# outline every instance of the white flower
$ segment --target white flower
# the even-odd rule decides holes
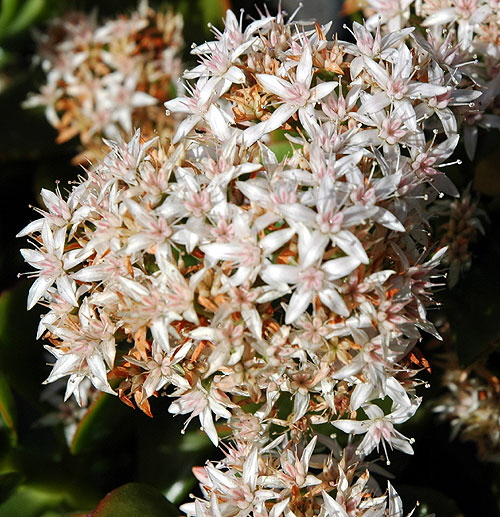
[[[306,43],[295,73],[295,80],[287,81],[279,77],[267,74],[257,74],[256,78],[265,90],[278,96],[283,102],[273,113],[269,119],[245,130],[243,134],[244,145],[251,145],[268,133],[282,126],[291,116],[297,112],[301,123],[310,136],[314,135],[317,125],[316,116],[314,112],[314,107],[317,102],[331,92],[336,87],[336,83],[332,82],[321,83],[311,89],[311,84],[313,76],[312,55],[310,46]]]

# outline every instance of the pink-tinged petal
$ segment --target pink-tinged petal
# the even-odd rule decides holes
[[[407,99],[404,99],[399,101],[395,101],[392,116],[393,120],[400,119],[403,123],[405,127],[415,132],[419,131],[417,127],[417,123],[416,114],[414,109],[412,105]]]
[[[290,501],[290,498],[288,498],[284,500],[275,504],[274,505],[269,514],[269,517],[281,517],[284,513],[288,506]]]
[[[310,101],[317,101],[323,98],[327,95],[331,93],[336,87],[338,83],[332,82],[324,82],[326,83],[321,83],[311,89],[311,94]]]
[[[74,370],[80,366],[82,361],[81,357],[76,354],[69,353],[65,354],[61,354],[59,350],[59,356],[56,363],[53,368],[48,378],[44,381],[44,385],[48,383],[53,382],[67,375],[72,374]],[[54,351],[48,347],[46,347],[50,352]]]
[[[279,128],[287,122],[293,114],[297,111],[298,107],[294,105],[285,103],[279,106],[273,113],[270,118],[265,121],[264,122],[266,129],[266,134]]]
[[[315,226],[316,218],[317,214],[311,209],[299,203],[292,204],[286,205],[281,205],[280,210],[287,220],[287,221],[291,222],[307,224],[311,226]]]
[[[209,109],[206,115],[206,119],[215,137],[224,142],[230,139],[233,133],[228,126],[227,120],[219,108],[212,104]]]
[[[267,74],[256,74],[256,78],[265,90],[278,96],[282,98],[287,98],[290,91],[291,83],[273,75]]]
[[[67,382],[67,385],[64,397],[64,402],[66,402],[73,393],[77,403],[81,408],[82,404],[82,401],[80,393],[79,388],[80,383],[84,380],[85,376],[82,372],[82,374],[75,374],[71,375]]]
[[[334,235],[332,238],[336,245],[340,247],[346,254],[357,258],[361,263],[368,264],[369,260],[367,255],[361,243],[358,238],[354,236],[351,232],[346,230],[342,230]]]
[[[358,354],[351,362],[333,373],[332,378],[336,379],[343,380],[355,375],[361,371],[366,364],[366,362],[362,359],[362,355]],[[352,407],[353,401],[354,391],[351,397],[351,409],[353,410],[357,409]],[[365,398],[357,407],[366,402]],[[357,385],[355,389],[356,391]]]
[[[336,289],[324,289],[318,293],[321,301],[324,304],[331,310],[341,316],[348,317],[350,313],[343,299]]]
[[[339,503],[323,490],[322,493],[326,511],[327,511],[327,517],[349,517],[348,513],[345,510]]]
[[[158,99],[144,92],[140,91],[136,91],[133,95],[131,101],[131,107],[138,107],[149,106],[154,105],[158,103]]]
[[[209,105],[219,98],[223,90],[225,85],[225,81],[219,77],[211,77],[198,91],[197,107],[201,110],[206,110]]]
[[[173,138],[172,143],[175,144],[185,138],[191,131],[201,120],[201,116],[197,115],[192,115],[183,120],[179,125]]]
[[[427,83],[413,83],[408,86],[407,92],[409,97],[414,98],[434,97],[446,94],[448,91],[448,87]]]
[[[469,25],[474,26],[482,23],[487,16],[492,12],[490,7],[487,5],[483,5],[478,8],[474,10],[468,21]],[[498,15],[498,12],[495,14]]]
[[[343,227],[347,228],[361,224],[377,212],[377,207],[371,206],[356,205],[343,210]]]
[[[439,157],[440,160],[443,160],[449,157],[454,151],[457,145],[460,138],[459,134],[455,134],[441,143],[432,150],[432,155]]]
[[[376,222],[382,225],[391,230],[400,232],[404,232],[405,228],[401,222],[389,211],[381,207],[378,207],[377,211],[372,217]]]
[[[443,193],[452,197],[456,197],[456,198],[460,197],[460,193],[452,181],[448,178],[446,174],[440,174],[433,177],[432,183],[438,191]]]
[[[414,451],[411,445],[409,444],[408,440],[402,438],[396,437],[391,437],[390,442],[392,446],[396,449],[401,451],[409,455],[414,455]]]
[[[288,308],[286,312],[285,324],[291,324],[296,320],[303,314],[310,304],[312,300],[314,293],[310,290],[304,287],[298,287],[293,294],[289,302]]]
[[[325,249],[329,241],[327,236],[316,231],[315,232],[311,232],[301,225],[299,227],[299,239],[298,246],[301,268],[304,269],[317,263],[324,254]]]
[[[386,92],[382,91],[377,93],[373,95],[367,95],[363,98],[363,102],[361,108],[357,111],[357,115],[371,114],[379,111],[390,105],[391,102]]]
[[[309,408],[310,396],[309,392],[303,393],[297,391],[294,397],[293,414],[293,422],[297,422],[299,420],[305,415]]]
[[[266,121],[254,125],[244,130],[241,136],[244,145],[248,147],[252,145],[259,140],[266,134],[267,134]]]
[[[382,141],[378,135],[379,131],[376,129],[366,129],[359,132],[352,136],[349,140],[349,144],[353,147],[360,145],[364,147],[377,146],[381,145]]]
[[[369,425],[369,421],[340,420],[336,420],[330,423],[337,428],[346,433],[360,434],[365,433]]]
[[[403,517],[403,505],[401,499],[389,481],[388,484],[388,490],[389,512],[390,517]]]
[[[309,103],[302,107],[298,111],[299,119],[303,127],[312,140],[315,134],[319,131],[319,126],[316,114],[313,105]]]
[[[369,430],[365,435],[363,439],[357,448],[356,452],[359,456],[364,457],[368,455],[372,451],[379,445],[379,440],[377,440]]]
[[[356,78],[364,69],[364,59],[362,56],[358,56],[353,59],[350,66],[350,71],[352,80],[356,79]]]
[[[167,112],[192,113],[192,107],[191,102],[190,104],[191,99],[186,97],[177,97],[179,98],[172,99],[164,103],[165,109],[166,107]]]
[[[374,388],[373,384],[366,382],[358,383],[352,393],[350,403],[350,407],[352,411],[356,411],[358,409],[368,401],[372,396]],[[366,363],[363,364],[366,365]]]
[[[385,69],[373,60],[369,58],[365,57],[364,62],[366,69],[379,86],[385,89],[388,88],[389,80],[390,79],[389,75]]]
[[[33,221],[26,226],[18,233],[16,235],[17,238],[22,237],[29,235],[30,235],[36,232],[40,232],[43,226],[45,220],[46,219],[43,218]]]
[[[44,261],[44,255],[38,251],[37,250],[29,249],[21,249],[20,251],[25,261],[32,266],[38,269],[41,269],[41,266],[39,264],[43,259]]]
[[[259,460],[258,451],[258,447],[253,447],[252,451],[245,461],[243,467],[243,481],[252,491],[256,488],[258,476],[258,464]]]
[[[270,233],[260,240],[258,244],[262,251],[265,256],[272,254],[280,248],[285,244],[292,238],[295,233],[295,229],[289,228],[287,229],[275,231]]]
[[[309,44],[305,44],[301,58],[296,68],[296,81],[301,83],[308,88],[311,83],[313,74],[312,65],[312,53]]]
[[[40,276],[42,277],[37,278],[29,290],[27,302],[27,311],[34,307],[37,302],[44,296],[48,289],[54,282],[55,278]]]
[[[450,7],[451,8],[445,8],[438,11],[433,14],[423,21],[422,26],[425,27],[440,25],[441,26],[449,23],[453,21],[457,18],[457,14],[454,8]]]
[[[218,446],[218,435],[214,423],[211,410],[207,407],[208,408],[203,409],[199,416],[202,427],[203,430],[215,446]]]
[[[68,276],[64,275],[57,278],[56,281],[57,289],[59,293],[66,301],[74,306],[78,306],[78,302],[75,295],[76,285]]]
[[[89,377],[96,388],[100,390],[108,393],[115,394],[109,385],[107,378],[106,367],[104,362],[102,358],[99,353],[94,353],[90,356],[86,357],[86,361],[92,373]]]
[[[300,269],[295,266],[280,264],[269,264],[260,271],[260,276],[264,282],[270,285],[277,285],[285,283],[288,284],[296,284],[299,280]]]
[[[245,82],[246,78],[244,73],[242,70],[235,66],[231,66],[228,71],[224,74],[225,79],[226,79],[233,83],[240,84]]]
[[[391,32],[383,37],[381,43],[381,48],[387,48],[396,46],[398,43],[404,39],[411,33],[416,29],[412,27],[410,28],[406,28]]]
[[[355,269],[360,265],[360,261],[355,257],[349,256],[335,259],[325,262],[321,267],[324,271],[328,273],[328,280],[334,280],[343,278],[351,273]]]
[[[304,450],[301,457],[301,462],[305,468],[304,467],[305,472],[309,470],[309,465],[311,457],[314,451],[315,446],[317,441],[317,436],[315,435]]]
[[[140,302],[146,297],[150,294],[147,288],[146,288],[137,282],[133,280],[123,277],[119,277],[119,282],[121,283],[124,290],[124,294],[133,298],[136,302]]]
[[[71,250],[65,254],[63,259],[64,269],[69,270],[75,267],[80,264],[91,255],[92,255],[93,251],[92,250],[79,249],[75,250]]]
[[[262,339],[262,321],[259,312],[255,309],[242,309],[241,312],[244,321],[247,327],[256,339]]]

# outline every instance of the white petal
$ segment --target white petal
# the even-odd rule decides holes
[[[369,260],[367,255],[359,239],[350,232],[346,230],[342,230],[334,235],[332,239],[335,243],[338,246],[347,254],[356,257],[361,263],[368,264]]]
[[[265,256],[267,256],[275,252],[285,244],[292,238],[295,233],[295,229],[289,228],[288,229],[280,230],[270,233],[263,238],[258,242],[259,246],[262,250]]]
[[[328,273],[328,279],[333,280],[343,278],[351,273],[355,269],[360,265],[360,261],[356,257],[348,256],[331,260],[324,263],[321,268]]]
[[[400,232],[404,232],[405,228],[401,222],[389,211],[381,207],[378,207],[377,213],[372,216],[375,221],[389,229]]]
[[[55,279],[51,277],[42,276],[37,278],[29,290],[27,302],[27,310],[30,310],[42,297],[46,293],[48,288],[53,284]]]
[[[319,297],[322,302],[323,303],[334,312],[342,316],[347,317],[350,313],[343,299],[337,291],[338,290],[331,288],[333,289],[325,289],[319,292]]]
[[[260,276],[264,282],[270,285],[278,285],[283,283],[290,284],[298,283],[300,271],[298,267],[284,264],[270,264],[261,269]]]
[[[312,300],[314,293],[303,287],[295,290],[290,300],[288,308],[286,314],[285,322],[287,325],[292,323],[301,316],[310,304]]]
[[[349,516],[343,507],[339,503],[323,490],[322,492],[323,498],[327,512],[327,517],[349,517]]]
[[[267,91],[276,95],[282,98],[287,98],[289,94],[291,83],[273,75],[265,74],[255,74],[258,81],[263,87]]]
[[[439,25],[441,26],[453,21],[457,18],[457,14],[454,8],[450,7],[451,8],[445,8],[438,11],[433,14],[423,21],[422,26],[427,27],[435,25]]]
[[[326,83],[321,83],[311,89],[311,99],[316,101],[321,99],[333,91],[336,87],[338,83],[332,82],[324,82]]]
[[[340,420],[336,420],[330,423],[334,426],[346,433],[360,434],[365,432],[369,424],[367,421]]]
[[[313,74],[312,67],[312,54],[310,46],[307,43],[304,48],[303,53],[299,62],[296,69],[296,80],[301,83],[308,87],[310,86]]]

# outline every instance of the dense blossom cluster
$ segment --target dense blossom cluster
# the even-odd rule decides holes
[[[499,379],[484,367],[475,369],[471,368],[466,369],[459,366],[457,359],[450,354],[447,358],[446,367],[443,374],[443,384],[447,391],[436,404],[434,410],[442,420],[448,421],[452,428],[452,438],[459,436],[462,440],[476,442],[479,456],[486,461],[500,461],[500,383]]]
[[[464,142],[468,157],[472,160],[476,152],[479,130],[483,129],[500,128],[499,98],[500,92],[500,6],[497,0],[363,0],[361,4],[367,17],[367,26],[371,29],[376,28],[385,34],[407,27],[416,26],[419,33],[415,35],[419,42],[440,65],[452,73],[455,82],[488,92],[473,102],[464,104],[460,109],[455,111],[459,122],[463,123]],[[442,114],[446,113],[445,106],[455,104],[449,97],[443,96],[436,99],[436,103]],[[427,109],[435,109],[432,102]],[[349,11],[351,3],[347,0]],[[453,117],[449,121],[454,124]],[[446,124],[442,116],[441,121]]]
[[[459,198],[437,200],[431,210],[433,214],[444,221],[439,225],[440,243],[448,248],[448,252],[442,263],[448,267],[447,284],[452,289],[458,282],[462,274],[470,269],[472,261],[472,248],[480,234],[484,234],[483,224],[487,217],[485,211],[478,206],[478,199],[473,199],[469,187]]]
[[[57,142],[62,143],[78,135],[84,151],[74,161],[85,161],[103,157],[102,137],[117,139],[131,134],[134,128],[141,127],[143,134],[153,135],[156,131],[165,136],[171,135],[173,123],[164,116],[163,102],[175,95],[176,83],[182,71],[180,53],[183,44],[182,31],[182,17],[169,11],[153,11],[144,0],[130,16],[122,15],[116,19],[111,19],[100,25],[95,12],[89,15],[81,12],[68,12],[63,17],[54,19],[46,31],[38,36],[38,52],[37,57],[46,76],[46,82],[37,94],[31,94],[24,107],[43,106],[49,123],[58,131]]]
[[[390,485],[385,495],[370,481],[365,459],[374,449],[388,457],[391,448],[412,454],[411,440],[395,428],[412,417],[419,405],[417,371],[408,357],[424,331],[438,336],[426,313],[439,264],[445,253],[430,243],[426,207],[437,197],[457,192],[442,170],[459,140],[455,111],[489,93],[458,86],[456,63],[445,63],[408,27],[382,36],[356,22],[353,43],[326,39],[327,28],[284,21],[283,16],[263,16],[245,28],[229,10],[223,32],[216,31],[216,40],[194,48],[200,64],[184,74],[190,94],[166,102],[167,112],[185,115],[170,144],[135,133],[130,143],[110,142],[111,152],[64,197],[59,192],[41,191],[46,209],[19,234],[32,236],[34,248],[21,250],[26,261],[37,269],[28,300],[29,309],[40,301],[49,309],[40,322],[39,335],[47,337],[55,363],[47,383],[68,376],[66,396],[84,397],[83,379],[150,414],[148,399],[164,390],[173,399],[169,412],[199,419],[204,431],[217,445],[219,420],[234,441],[227,448],[226,459],[195,471],[206,497],[183,507],[189,515],[253,516],[402,516],[401,501]],[[282,158],[275,151],[285,137],[292,149]],[[328,435],[339,432],[339,442]]]

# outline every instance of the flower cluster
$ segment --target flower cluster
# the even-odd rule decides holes
[[[448,247],[448,252],[442,263],[448,267],[448,285],[451,289],[457,284],[462,274],[470,269],[472,260],[472,252],[471,248],[478,238],[478,234],[484,234],[483,222],[487,217],[485,212],[478,205],[478,199],[473,200],[469,187],[459,198],[437,200],[432,208],[432,212],[439,217],[443,216],[447,219],[439,226],[438,231],[441,235],[440,241],[442,245]]]
[[[346,517],[350,515],[380,517],[386,516],[403,517],[402,501],[390,483],[384,495],[373,483],[368,470],[360,470],[352,456],[352,449],[343,450],[338,458],[333,450],[327,454],[313,454],[317,441],[316,437],[298,447],[296,443],[282,436],[266,447],[260,448],[247,441],[237,441],[225,454],[225,458],[217,463],[209,463],[204,467],[194,469],[195,475],[200,482],[206,501],[198,499],[181,507],[188,516],[207,517],[218,515],[272,517],[282,515],[321,515],[325,517]],[[333,496],[329,494],[334,486],[336,492]],[[312,468],[316,471],[314,475],[310,473]],[[332,446],[339,446],[330,440]]]
[[[472,160],[475,155],[480,128],[488,129],[500,127],[500,119],[498,107],[500,88],[499,60],[500,56],[500,27],[499,4],[496,0],[367,0],[363,4],[364,14],[368,17],[367,26],[371,29],[376,27],[384,34],[415,25],[417,29],[414,35],[419,45],[424,46],[429,53],[443,67],[453,71],[453,80],[485,93],[474,101],[446,96],[439,97],[428,106],[432,112],[437,107],[436,115],[440,116],[442,123],[448,105],[461,106],[458,115],[458,122],[463,126],[464,142],[468,157]],[[456,124],[451,117],[451,123]]]
[[[157,132],[166,136],[171,135],[173,123],[164,117],[163,102],[175,95],[176,83],[183,69],[179,55],[183,44],[182,33],[182,17],[169,11],[157,12],[148,7],[147,1],[142,1],[137,10],[129,16],[123,15],[99,25],[95,12],[89,15],[81,12],[69,12],[61,18],[55,18],[46,31],[38,36],[38,59],[46,76],[46,82],[37,94],[31,94],[24,104],[25,107],[43,106],[49,123],[58,131],[57,142],[62,143],[78,135],[84,151],[75,158],[76,163],[103,157],[102,138],[129,138],[134,128],[141,127],[143,134],[153,135]]]
[[[452,439],[458,436],[465,441],[472,441],[476,443],[479,455],[483,460],[500,462],[500,380],[485,368],[478,368],[476,372],[471,368],[465,369],[459,367],[457,359],[450,356],[447,360],[447,364],[443,376],[443,384],[447,391],[436,404],[434,410],[442,420],[449,421],[452,428]]]
[[[455,66],[445,65],[407,28],[383,36],[355,23],[355,43],[328,41],[326,28],[284,21],[283,15],[262,17],[244,28],[229,10],[223,32],[216,31],[216,40],[194,48],[200,64],[186,73],[189,95],[166,102],[167,111],[185,114],[170,143],[162,145],[159,138],[142,138],[138,130],[129,143],[110,142],[111,152],[64,197],[58,192],[41,191],[46,209],[19,234],[32,236],[35,248],[21,250],[26,261],[36,269],[27,307],[41,302],[49,309],[40,321],[39,336],[45,336],[56,362],[46,383],[68,376],[66,395],[81,400],[81,382],[88,377],[96,389],[112,394],[150,414],[149,397],[165,392],[174,399],[168,411],[198,419],[211,441],[219,443],[217,420],[224,420],[235,444],[223,462],[196,471],[207,497],[185,507],[190,515],[332,515],[402,515],[401,503],[391,486],[385,496],[366,490],[365,458],[375,450],[387,456],[392,447],[412,455],[411,440],[395,428],[413,416],[420,403],[415,369],[408,357],[424,331],[438,336],[426,313],[439,264],[446,251],[432,246],[426,208],[434,199],[457,191],[441,170],[458,142],[453,102],[441,107],[438,98],[473,101],[482,92],[457,87]],[[332,440],[323,434],[326,427],[339,433],[344,452],[319,455],[314,467],[322,473],[309,474],[317,441]],[[291,150],[282,158],[276,152],[288,140]]]

